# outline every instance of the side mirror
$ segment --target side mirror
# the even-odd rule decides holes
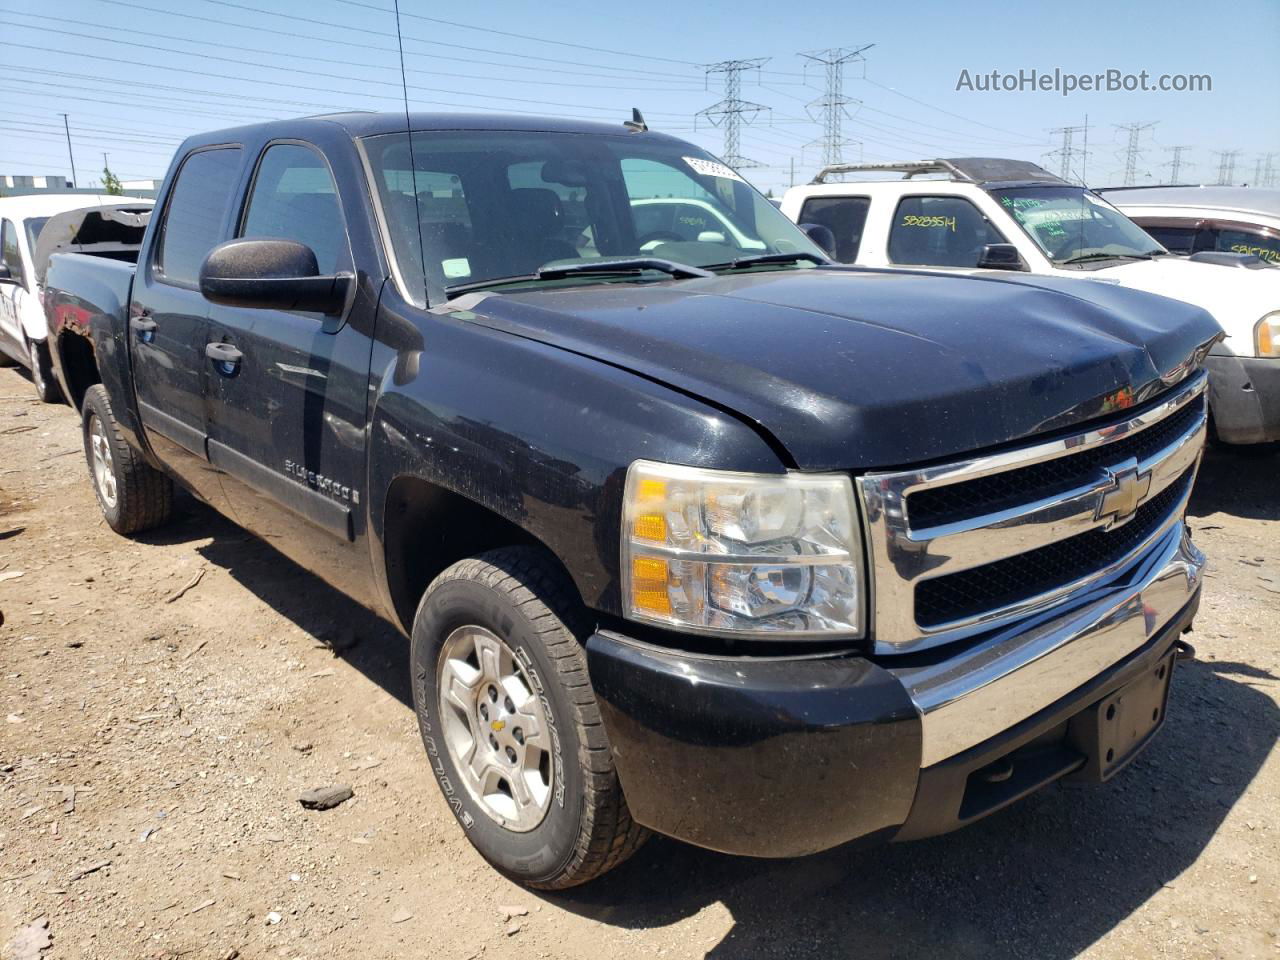
[[[827,256],[834,260],[836,256],[837,245],[834,233],[826,226],[814,223],[803,223],[798,226]]]
[[[12,272],[8,265],[0,262],[0,282],[16,282],[12,276]]]
[[[344,308],[352,278],[349,274],[323,275],[319,273],[316,256],[309,246],[292,240],[243,238],[223,243],[213,248],[202,264],[199,279],[200,290],[206,299],[221,305],[338,314]]]
[[[976,264],[977,268],[986,269],[1023,271],[1028,271],[1029,268],[1013,244],[1005,243],[992,243],[984,246]]]

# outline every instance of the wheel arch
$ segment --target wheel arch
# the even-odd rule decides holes
[[[382,564],[391,611],[403,632],[410,633],[419,601],[434,578],[453,563],[500,547],[525,546],[534,547],[565,574],[566,583],[575,583],[566,565],[551,547],[519,523],[469,497],[417,475],[407,474],[396,477],[387,489],[382,510]],[[585,607],[580,590],[574,585],[576,601]]]

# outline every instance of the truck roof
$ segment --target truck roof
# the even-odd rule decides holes
[[[184,149],[195,145],[220,142],[249,131],[292,129],[309,122],[324,122],[338,125],[354,139],[403,132],[407,126],[414,131],[439,131],[445,130],[551,132],[599,135],[625,135],[629,132],[623,123],[631,117],[620,110],[617,122],[600,122],[541,116],[486,113],[411,112],[406,119],[405,112],[374,112],[352,111],[265,122],[211,131],[194,136],[184,144]],[[648,130],[646,137],[669,137],[658,132]]]

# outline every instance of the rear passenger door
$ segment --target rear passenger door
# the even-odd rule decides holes
[[[346,316],[211,304],[206,341],[231,360],[206,359],[210,460],[220,469],[238,521],[349,591],[354,572],[368,567],[367,559],[354,564],[349,552],[362,529],[361,493],[364,489],[366,398],[372,342],[367,330],[347,322]],[[249,185],[235,237],[292,239],[314,250],[321,274],[353,272],[354,266],[342,204],[329,166],[316,148],[303,142],[271,142],[262,150]]]
[[[837,197],[812,197],[805,201],[798,220],[800,224],[813,223],[827,227],[836,238],[836,259],[839,263],[852,264],[856,262],[870,204],[870,196],[841,196]]]
[[[242,148],[237,145],[197,148],[183,160],[164,202],[157,239],[150,246],[149,261],[139,264],[130,307],[129,339],[139,414],[148,439],[158,457],[204,499],[225,508],[223,493],[216,474],[208,465],[205,402],[207,319],[208,304],[198,288],[199,269],[207,253],[224,238],[234,215],[234,198],[242,170]]]

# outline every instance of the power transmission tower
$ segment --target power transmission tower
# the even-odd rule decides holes
[[[1230,150],[1226,151],[1214,151],[1214,155],[1220,157],[1217,185],[1230,185],[1234,179],[1236,161],[1240,154],[1241,150]]]
[[[707,65],[703,68],[709,81],[713,74],[724,74],[724,99],[698,112],[695,117],[704,117],[714,126],[724,125],[724,146],[722,154],[723,161],[731,167],[741,169],[759,166],[757,162],[742,156],[740,150],[740,125],[751,122],[759,112],[770,109],[758,103],[741,100],[741,75],[748,70],[757,70],[772,58],[761,58],[733,60]]]
[[[1082,178],[1073,177],[1073,162],[1077,156],[1082,159],[1083,164],[1087,164],[1088,152],[1087,143],[1088,125],[1057,128],[1050,130],[1050,135],[1062,135],[1062,145],[1059,149],[1046,153],[1047,157],[1059,159],[1059,175],[1063,180],[1083,182]],[[1074,143],[1074,135],[1081,132],[1086,139],[1084,148],[1075,148]]]
[[[1276,176],[1274,161],[1277,155],[1276,153],[1266,153],[1263,176],[1259,184],[1260,186],[1270,188],[1275,186]]]
[[[1183,154],[1193,148],[1188,145],[1178,145],[1164,148],[1173,152],[1173,159],[1163,165],[1171,168],[1169,183],[1174,184],[1180,184],[1180,175],[1184,166],[1191,166],[1183,160]]]
[[[1143,131],[1153,128],[1157,122],[1135,123],[1113,125],[1118,129],[1128,133],[1128,141],[1125,153],[1125,163],[1124,186],[1134,185],[1137,165],[1140,155],[1140,142]]]
[[[847,105],[860,102],[844,95],[843,84],[844,66],[849,63],[865,61],[864,52],[875,44],[868,44],[857,48],[832,48],[799,54],[802,58],[823,65],[825,72],[825,89],[824,94],[806,105],[811,117],[815,112],[820,113],[823,126],[823,136],[811,143],[821,145],[823,149],[823,166],[842,163],[844,146],[861,146],[860,142],[844,138],[841,121],[848,115]]]

